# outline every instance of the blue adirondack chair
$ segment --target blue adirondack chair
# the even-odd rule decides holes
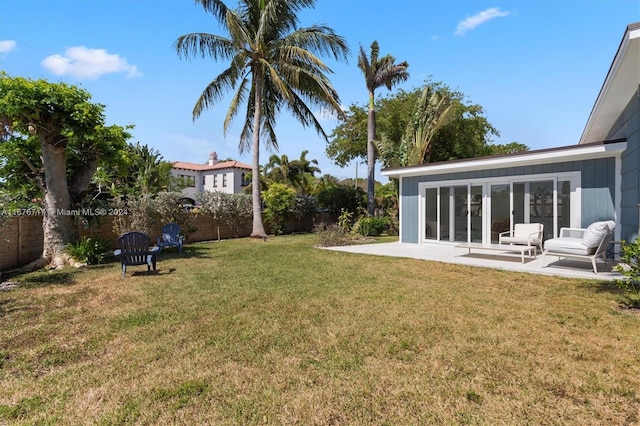
[[[157,238],[157,246],[161,249],[165,247],[176,247],[179,253],[182,253],[183,237],[180,233],[180,226],[175,223],[170,223],[163,226],[162,232],[162,236]]]
[[[147,265],[147,273],[150,273],[152,267],[156,272],[156,256],[160,249],[159,247],[150,247],[150,237],[141,232],[134,231],[123,234],[117,241],[119,248],[113,252],[120,260],[122,267],[122,277],[125,277],[127,265]]]

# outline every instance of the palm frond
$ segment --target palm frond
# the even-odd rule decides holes
[[[189,60],[195,57],[200,57],[204,58],[208,56],[216,60],[223,59],[229,59],[233,57],[236,52],[232,40],[217,35],[205,33],[191,33],[179,37],[173,44],[173,48],[180,57]]]
[[[227,6],[220,0],[195,0],[195,4],[200,3],[204,10],[213,14],[217,18],[218,22],[223,22],[225,18],[226,14],[228,10]]]
[[[207,109],[221,99],[226,91],[227,90],[234,87],[241,71],[238,68],[238,64],[242,62],[242,58],[233,61],[230,67],[217,76],[205,89],[197,100],[193,110],[193,120],[199,118],[203,111]]]
[[[231,123],[239,111],[242,104],[246,101],[249,91],[249,79],[244,78],[237,88],[230,102],[223,124],[223,130],[225,137]]]

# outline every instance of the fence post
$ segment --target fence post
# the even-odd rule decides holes
[[[17,245],[17,257],[18,265],[22,265],[22,216],[18,216]]]

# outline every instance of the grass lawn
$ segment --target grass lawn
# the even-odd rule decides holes
[[[120,279],[120,264],[17,276],[22,286],[0,294],[0,424],[319,424],[323,425],[528,424],[640,424],[640,318],[617,308],[613,284],[523,274],[414,260],[340,253],[313,248],[313,235],[273,238],[267,241],[244,239],[185,246],[185,253],[162,252],[156,275],[145,275],[146,267],[130,267],[126,279]]]

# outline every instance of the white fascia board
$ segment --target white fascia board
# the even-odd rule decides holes
[[[602,158],[621,154],[626,148],[626,142],[610,143],[582,147],[578,146],[562,149],[508,156],[486,158],[475,160],[446,162],[437,164],[414,167],[409,167],[405,169],[392,169],[382,170],[381,174],[390,178],[395,178],[433,175],[446,173],[463,172],[511,167],[515,167],[583,160]]]
[[[636,90],[640,80],[640,28],[636,25],[627,30],[611,65],[588,119],[579,143],[584,144],[605,139],[610,128],[623,110]]]

